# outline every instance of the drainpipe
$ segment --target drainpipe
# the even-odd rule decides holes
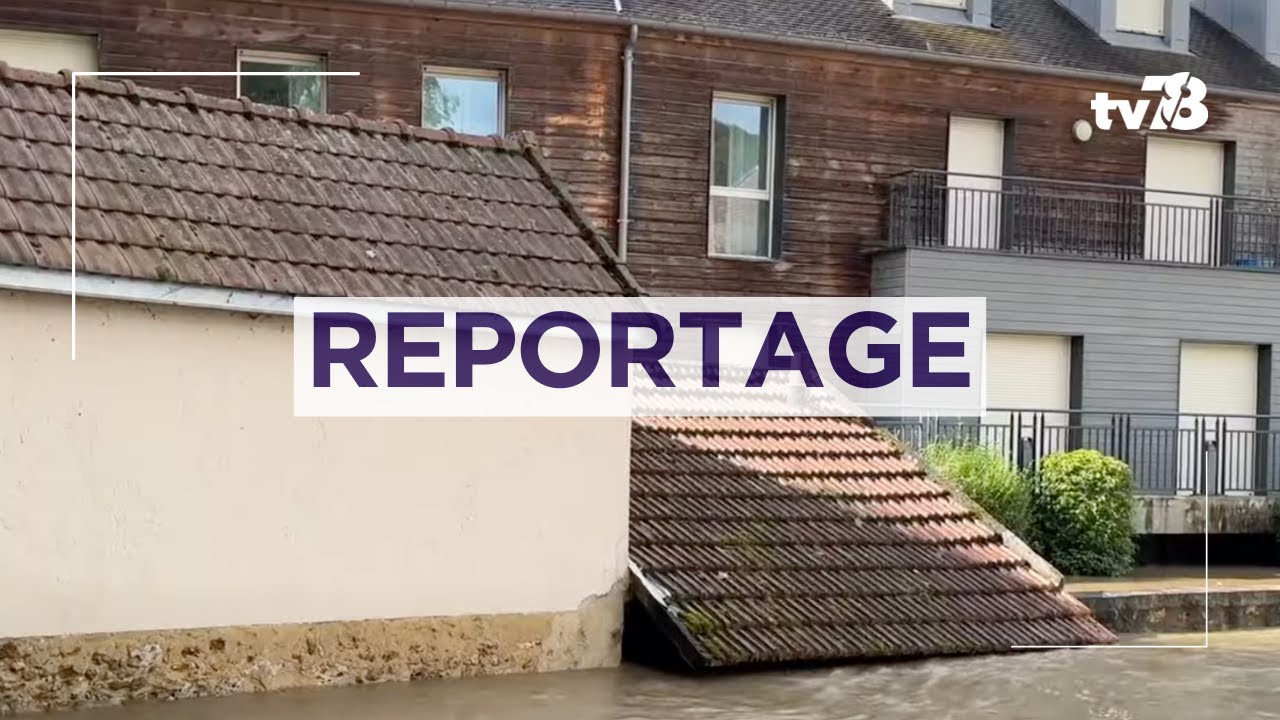
[[[632,23],[623,58],[623,77],[621,119],[621,144],[619,166],[619,184],[617,230],[617,254],[619,261],[625,263],[628,258],[630,172],[634,50],[638,36],[638,26]]]

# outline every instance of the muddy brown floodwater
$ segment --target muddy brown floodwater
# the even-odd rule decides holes
[[[616,670],[481,678],[300,691],[124,707],[44,716],[59,720],[607,720],[963,720],[989,718],[1003,720],[1188,720],[1280,718],[1280,631],[1213,634],[1209,650],[1151,648],[1062,651],[861,667],[755,673],[702,678],[674,676],[632,666]],[[1203,636],[1177,636],[1152,640],[1168,644],[1199,644]]]

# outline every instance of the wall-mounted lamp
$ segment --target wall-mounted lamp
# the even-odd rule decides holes
[[[1078,142],[1084,143],[1088,142],[1092,139],[1094,131],[1093,125],[1086,119],[1081,119],[1074,122],[1072,129],[1074,139]]]

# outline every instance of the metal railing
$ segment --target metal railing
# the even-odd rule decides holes
[[[917,170],[893,177],[889,189],[889,243],[891,247],[949,247],[1037,255],[1055,255],[1280,270],[1280,203],[1256,198],[1149,191],[1140,187],[1016,177],[989,176]]]
[[[1051,453],[1076,449],[1095,449],[1126,462],[1133,470],[1135,490],[1141,494],[1263,494],[1280,492],[1280,416],[1220,416],[1167,413],[1122,413],[1079,410],[991,410],[983,419],[909,418],[879,419],[877,423],[896,434],[911,447],[921,449],[936,441],[955,441],[982,444],[1004,454],[1014,465],[1032,470]]]

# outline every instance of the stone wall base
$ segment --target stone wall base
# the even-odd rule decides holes
[[[1144,633],[1185,633],[1200,632],[1205,629],[1206,598],[1203,591],[1165,591],[1159,592],[1109,593],[1074,593],[1076,597],[1092,610],[1096,618],[1114,632],[1121,634]],[[1214,590],[1208,596],[1209,630],[1216,631],[1280,627],[1280,590]]]
[[[504,673],[554,671],[614,666],[620,662],[623,592],[619,590],[586,600],[576,612],[352,621],[0,639],[0,715],[6,714],[298,688]]]
[[[1215,496],[1209,500],[1207,512],[1204,496],[1163,496],[1137,496],[1134,503],[1133,527],[1135,534],[1204,534],[1207,527],[1210,534],[1271,534],[1275,532],[1274,524],[1275,502],[1272,498],[1255,496]]]

